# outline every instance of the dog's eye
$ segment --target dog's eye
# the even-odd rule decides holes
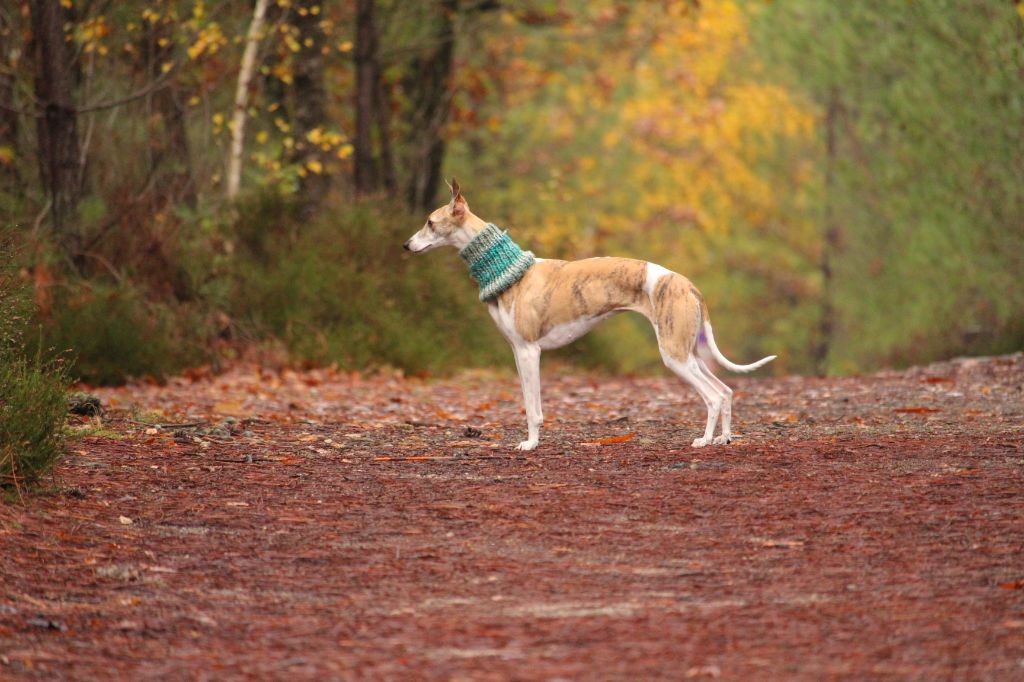
[[[428,219],[427,224],[427,226],[431,228],[434,226],[434,222],[432,219]]]

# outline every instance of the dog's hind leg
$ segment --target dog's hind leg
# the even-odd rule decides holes
[[[695,439],[692,443],[692,447],[702,447],[713,442],[713,436],[715,427],[726,400],[725,396],[718,391],[716,387],[704,374],[697,363],[697,358],[691,355],[684,362],[667,355],[663,351],[663,358],[666,365],[678,376],[693,386],[705,403],[708,411],[706,427],[703,437]]]
[[[708,416],[704,436],[693,441],[693,447],[703,447],[713,441],[715,427],[728,396],[718,385],[703,372],[695,355],[699,330],[704,314],[702,299],[694,286],[685,278],[675,273],[651,269],[653,274],[645,288],[649,293],[650,306],[648,316],[654,326],[663,360],[668,368],[695,388],[707,406]]]
[[[712,373],[704,361],[700,358],[695,356],[694,358],[701,373],[712,385],[722,397],[721,422],[721,434],[713,439],[714,444],[727,444],[731,442],[731,431],[732,403],[733,393],[732,389]]]

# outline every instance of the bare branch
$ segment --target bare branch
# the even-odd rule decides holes
[[[131,102],[145,97],[167,86],[179,67],[177,63],[162,76],[149,84],[149,85],[127,96],[114,100],[76,108],[76,113],[81,114],[113,108],[127,104]]]
[[[0,109],[24,116],[35,118],[41,118],[43,115],[42,111],[28,110],[8,105],[0,101]]]

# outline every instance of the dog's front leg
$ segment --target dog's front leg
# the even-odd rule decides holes
[[[522,387],[524,402],[528,425],[528,438],[518,444],[517,449],[529,451],[535,449],[539,442],[539,433],[543,420],[540,387],[540,348],[536,346],[513,346],[517,367]]]

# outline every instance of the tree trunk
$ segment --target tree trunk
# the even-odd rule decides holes
[[[73,91],[73,75],[71,53],[64,34],[64,18],[59,0],[36,0],[31,6],[32,29],[36,54],[36,96],[43,108],[43,115],[38,121],[39,166],[41,178],[51,201],[51,220],[55,233],[65,252],[73,258],[77,257],[82,236],[73,222],[81,190],[80,154]]]
[[[226,182],[226,198],[230,201],[236,200],[240,187],[240,181],[244,143],[244,130],[247,117],[247,110],[249,95],[249,87],[255,72],[255,65],[259,42],[266,12],[268,0],[256,0],[253,17],[248,30],[235,96],[231,133],[231,145]]]
[[[166,165],[169,169],[160,185],[165,199],[172,204],[183,201],[190,207],[195,208],[197,197],[192,175],[190,148],[187,132],[185,111],[177,81],[173,80],[153,93],[151,101],[153,116],[151,120],[151,147],[153,154],[151,161],[151,171],[155,176],[160,166]],[[167,31],[174,26],[162,21],[152,25],[144,41],[150,76],[155,80],[163,76],[162,65],[173,58],[173,42],[160,46],[160,38],[170,38]]]
[[[374,14],[375,0],[357,0],[355,53],[356,87],[355,99],[356,131],[354,142],[354,185],[357,196],[372,193],[378,186],[373,147],[373,130],[375,123],[375,104],[380,79],[378,57],[378,37]]]
[[[19,130],[18,113],[7,109],[0,109],[0,189],[14,191],[21,185],[21,179],[18,172]],[[16,41],[18,37],[14,26],[10,25],[7,13],[0,11],[0,101],[11,105],[15,105],[15,82],[12,66],[14,60],[12,56],[16,55],[20,46]]]
[[[442,0],[436,7],[431,34],[436,47],[414,61],[405,85],[411,100],[409,147],[411,151],[410,168],[406,197],[409,207],[414,210],[427,210],[431,208],[441,181],[441,167],[446,147],[442,132],[449,115],[451,98],[451,78],[453,73],[455,46],[454,23],[457,11],[457,0]]]
[[[374,106],[380,147],[380,171],[381,181],[389,195],[396,195],[398,184],[391,143],[390,116],[390,101],[383,80],[378,77],[378,86],[375,92]]]
[[[329,188],[330,178],[325,169],[325,156],[317,143],[309,140],[307,136],[312,130],[323,129],[326,122],[326,94],[324,82],[324,33],[320,26],[323,17],[318,10],[315,14],[312,8],[321,6],[323,0],[298,0],[294,23],[298,31],[298,40],[301,50],[295,56],[294,79],[295,109],[294,120],[297,144],[294,153],[294,160],[305,166],[306,174],[301,179],[299,191],[305,214],[309,214],[321,203]]]
[[[823,281],[822,310],[819,325],[818,339],[813,351],[813,357],[818,375],[827,375],[829,356],[835,329],[835,315],[834,298],[835,292],[834,265],[841,241],[840,227],[837,223],[835,204],[836,185],[837,143],[839,120],[841,112],[838,92],[832,92],[826,110],[825,123],[826,145],[824,201],[824,239],[820,261],[820,269]]]

